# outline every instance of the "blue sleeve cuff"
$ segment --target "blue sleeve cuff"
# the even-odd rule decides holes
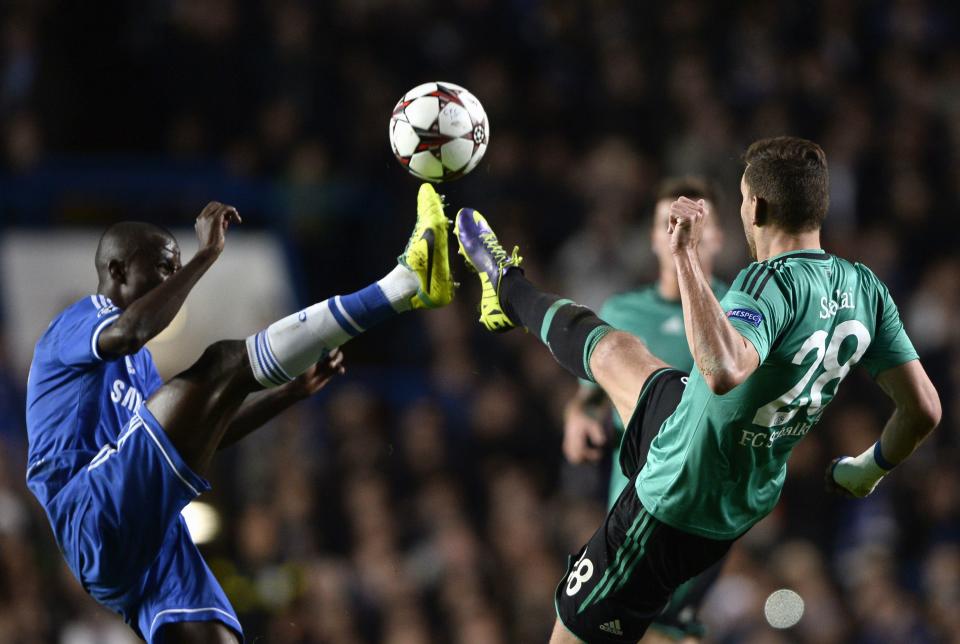
[[[110,316],[98,323],[91,337],[91,353],[96,360],[102,361],[103,359],[98,350],[98,341],[101,334],[105,329],[116,321],[120,316],[119,312],[118,314]]]

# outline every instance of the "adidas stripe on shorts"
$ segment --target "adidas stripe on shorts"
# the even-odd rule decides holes
[[[678,403],[684,387],[686,374],[672,369],[654,373],[645,387],[624,440],[622,459],[631,479],[600,527],[580,551],[569,558],[568,570],[555,592],[555,605],[559,619],[570,632],[586,643],[635,644],[659,616],[676,588],[722,559],[733,542],[729,540],[713,540],[681,531],[659,521],[644,508],[636,493],[636,477],[643,465],[650,440]]]

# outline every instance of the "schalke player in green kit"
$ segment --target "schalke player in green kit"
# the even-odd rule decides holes
[[[715,214],[718,200],[712,187],[706,180],[693,176],[664,179],[657,188],[651,228],[651,249],[656,257],[658,268],[656,281],[632,290],[612,295],[601,306],[598,316],[614,328],[629,332],[642,340],[655,356],[679,370],[690,371],[694,363],[685,335],[678,279],[670,247],[670,238],[667,231],[671,203],[681,196],[704,200],[708,210]],[[607,397],[594,382],[584,380],[576,394],[566,406],[563,451],[570,463],[599,462],[608,440],[601,421],[608,413]],[[723,245],[723,233],[715,217],[708,217],[699,249],[701,267],[715,295],[720,299],[726,293],[728,285],[712,276],[713,262]],[[609,505],[613,504],[628,481],[616,465],[611,472],[609,491]],[[623,421],[615,411],[612,415],[615,435],[609,445],[615,465],[618,461],[620,439],[623,434]]]
[[[664,179],[657,188],[651,226],[651,249],[657,260],[658,269],[656,281],[632,290],[610,296],[600,308],[599,317],[613,327],[630,333],[641,339],[653,354],[671,366],[685,372],[692,370],[694,363],[685,335],[678,277],[670,248],[670,237],[667,232],[671,204],[681,196],[704,200],[706,209],[713,215],[717,212],[717,198],[712,185],[702,178],[690,176]],[[609,402],[602,389],[592,381],[584,380],[565,408],[563,453],[572,464],[600,462],[606,446],[610,447],[612,464],[609,478],[608,507],[612,507],[629,481],[619,466],[620,443],[624,433],[624,422],[614,410],[611,414]],[[644,643],[679,641],[693,642],[704,634],[704,628],[697,618],[701,603],[719,575],[722,562],[718,562],[708,570],[685,583],[674,593],[665,609],[652,624]],[[717,298],[722,298],[729,286],[712,276],[713,261],[723,245],[723,233],[715,215],[706,219],[699,249],[701,267]],[[605,427],[607,418],[612,419],[613,436],[608,437]]]
[[[828,254],[820,246],[820,228],[828,208],[828,173],[825,153],[817,144],[790,136],[755,141],[744,155],[741,216],[750,252],[756,260],[739,274],[722,300],[717,299],[701,268],[697,252],[708,213],[703,201],[682,197],[672,204],[668,231],[680,288],[686,336],[696,364],[689,377],[658,359],[637,337],[612,328],[587,308],[537,289],[523,275],[517,250],[508,255],[481,214],[462,208],[455,221],[462,253],[481,278],[481,323],[495,332],[520,325],[537,334],[564,368],[603,387],[621,418],[629,418],[619,460],[632,479],[596,533],[576,555],[554,594],[558,619],[551,643],[591,642],[634,643],[642,637],[678,586],[721,560],[733,542],[774,509],[780,495],[791,450],[817,423],[843,380],[854,367],[863,365],[896,406],[878,441],[857,456],[835,459],[825,472],[830,489],[858,497],[868,496],[891,469],[908,457],[941,420],[940,400],[906,333],[888,289],[868,267]]]

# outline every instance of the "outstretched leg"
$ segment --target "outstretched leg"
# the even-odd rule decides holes
[[[257,390],[286,384],[318,362],[327,353],[368,329],[402,312],[415,308],[436,308],[451,302],[453,289],[447,253],[447,222],[440,198],[430,184],[424,184],[419,191],[417,223],[397,266],[381,280],[355,293],[330,298],[280,320],[243,341],[222,341],[209,346],[197,362],[156,391],[146,403],[146,407],[166,433],[187,464],[196,472],[204,472],[234,416],[248,395]]]
[[[555,621],[555,625],[548,644],[583,644],[583,642],[564,627],[559,618]]]
[[[636,406],[643,387],[652,374],[668,365],[652,354],[644,343],[638,338],[626,332],[616,330],[606,335],[597,345],[590,356],[590,366],[595,382],[601,386],[612,401],[617,412],[624,423],[629,422]]]
[[[481,313],[480,321],[491,331],[505,331],[519,324],[538,337],[548,348],[558,363],[579,378],[593,381],[604,388],[624,422],[630,418],[644,383],[651,374],[667,365],[651,353],[641,340],[629,334],[615,330],[600,319],[589,309],[564,298],[541,291],[526,279],[519,267],[522,260],[515,249],[512,255],[508,255],[481,213],[463,208],[457,215],[456,230],[461,253],[471,268],[477,271],[482,284]]]
[[[247,396],[261,387],[253,376],[244,341],[231,340],[217,342],[209,346],[193,365],[164,384],[146,401],[145,405],[190,469],[199,474],[205,471],[231,420]]]

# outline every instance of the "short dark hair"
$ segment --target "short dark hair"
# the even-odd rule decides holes
[[[703,199],[717,206],[718,191],[712,182],[697,176],[683,176],[681,177],[670,177],[663,180],[659,183],[656,193],[656,201],[668,200],[675,200],[682,196],[692,199]]]
[[[826,155],[819,145],[811,141],[796,137],[782,136],[758,140],[750,145],[743,158],[747,165],[744,174],[746,184],[752,196],[762,199],[769,205],[768,215],[774,224],[788,233],[799,233],[819,229],[827,213],[829,202],[829,187]]]

